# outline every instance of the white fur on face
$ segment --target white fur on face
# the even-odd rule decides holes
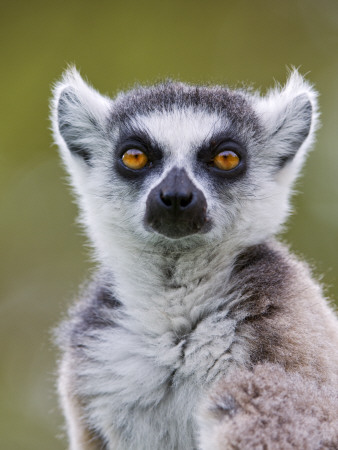
[[[218,113],[211,114],[206,111],[201,111],[188,107],[184,109],[175,108],[173,111],[154,112],[145,116],[136,116],[133,123],[137,128],[146,130],[166,153],[171,164],[176,166],[190,169],[193,159],[194,154],[201,144],[207,140],[213,134],[227,127],[225,120]]]

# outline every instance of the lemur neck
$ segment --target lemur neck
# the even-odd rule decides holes
[[[163,329],[163,321],[167,320],[171,327],[175,321],[186,320],[191,322],[208,306],[206,302],[211,302],[216,293],[222,291],[229,281],[234,261],[238,253],[234,251],[220,251],[220,245],[201,245],[193,248],[182,250],[154,247],[142,248],[130,247],[121,252],[112,260],[110,265],[114,278],[114,293],[127,310],[129,315],[141,317],[143,321],[146,313],[153,322],[151,326],[156,329],[156,320],[162,322],[160,329]]]

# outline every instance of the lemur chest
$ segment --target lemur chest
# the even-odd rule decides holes
[[[100,338],[96,340],[96,367],[91,367],[92,399],[92,415],[99,428],[105,423],[103,433],[108,437],[114,429],[114,435],[121,435],[121,442],[128,442],[128,448],[142,448],[139,443],[141,438],[145,443],[143,448],[180,449],[191,449],[196,448],[194,434],[194,416],[201,396],[211,383],[221,377],[238,358],[233,353],[233,345],[236,341],[235,320],[224,318],[220,321],[219,315],[212,315],[197,324],[195,328],[188,333],[180,335],[172,331],[168,331],[159,336],[141,334],[122,328],[118,328],[101,334]]]

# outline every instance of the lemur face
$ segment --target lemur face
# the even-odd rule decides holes
[[[247,165],[246,142],[240,142],[240,135],[236,134],[228,119],[224,116],[187,108],[175,107],[168,111],[153,111],[146,115],[135,115],[129,123],[124,122],[118,128],[118,136],[113,153],[115,157],[114,168],[120,180],[128,185],[129,197],[134,198],[142,196],[138,203],[143,213],[143,224],[146,231],[159,234],[172,239],[177,239],[196,234],[204,234],[210,232],[216,224],[213,210],[218,202],[228,206],[228,214],[232,207],[229,197],[233,184],[243,182]]]
[[[111,236],[129,236],[140,240],[151,239],[155,242],[197,242],[217,239],[223,241],[234,239],[250,245],[277,231],[287,215],[290,187],[301,166],[306,148],[311,142],[314,128],[315,96],[311,87],[295,72],[284,90],[272,92],[264,98],[246,91],[233,91],[220,87],[198,87],[170,82],[147,88],[138,88],[119,95],[114,101],[102,96],[85,84],[76,71],[68,72],[56,89],[53,120],[56,138],[80,200],[85,222],[95,242],[103,236],[106,244]]]

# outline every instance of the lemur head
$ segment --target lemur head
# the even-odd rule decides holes
[[[150,242],[167,246],[188,246],[217,241],[226,245],[246,246],[257,243],[277,232],[288,215],[291,187],[300,170],[307,150],[312,142],[317,123],[317,104],[315,91],[295,70],[284,88],[276,88],[263,97],[249,90],[232,90],[222,87],[193,86],[177,82],[167,82],[149,87],[138,87],[113,99],[101,95],[85,83],[75,69],[70,69],[56,86],[53,104],[53,123],[55,138],[79,199],[83,218],[92,240],[103,256],[119,245],[135,245]]]

